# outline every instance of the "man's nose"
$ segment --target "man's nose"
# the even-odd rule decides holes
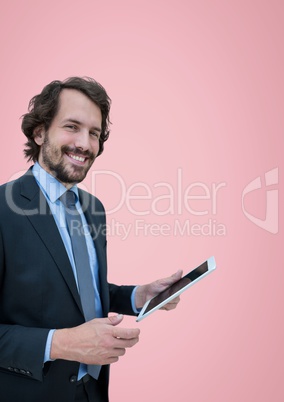
[[[82,131],[78,132],[75,138],[75,147],[81,149],[82,151],[86,151],[90,149],[89,134],[89,132],[85,130],[80,130]]]

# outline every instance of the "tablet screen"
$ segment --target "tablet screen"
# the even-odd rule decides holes
[[[148,305],[144,313],[145,314],[156,307],[157,306],[165,300],[186,286],[191,282],[195,280],[205,273],[208,272],[208,263],[206,260],[205,262],[193,270],[183,277],[178,281],[162,292],[152,299]]]

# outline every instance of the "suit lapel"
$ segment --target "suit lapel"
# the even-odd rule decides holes
[[[20,205],[35,230],[42,240],[54,261],[71,292],[76,303],[83,314],[80,299],[71,265],[57,226],[51,213],[47,202],[43,194],[37,184],[30,169],[21,179],[21,194]]]

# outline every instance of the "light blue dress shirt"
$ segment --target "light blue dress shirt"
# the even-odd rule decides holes
[[[71,242],[66,223],[65,214],[65,210],[60,198],[68,189],[54,177],[48,173],[36,162],[32,169],[33,174],[48,203],[62,239],[72,267],[77,286],[78,287],[77,273],[73,255]],[[81,217],[86,236],[86,240],[91,270],[95,292],[95,301],[96,317],[98,318],[103,316],[100,296],[99,281],[99,270],[97,257],[95,247],[88,226],[85,216],[82,211],[78,196],[78,189],[76,185],[71,188],[77,196],[76,207]],[[47,340],[44,359],[44,363],[50,360],[50,352],[52,339],[55,329],[49,331]],[[87,366],[84,364],[80,364],[78,376],[78,380],[87,374]],[[138,311],[135,306],[135,295],[137,286],[132,293],[131,300],[133,310],[137,315]]]

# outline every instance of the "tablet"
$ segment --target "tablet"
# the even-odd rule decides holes
[[[156,296],[146,302],[139,314],[136,320],[137,322],[140,321],[155,311],[159,309],[182,293],[194,284],[203,278],[211,272],[216,268],[215,258],[212,256],[196,268],[184,276],[168,288]]]

